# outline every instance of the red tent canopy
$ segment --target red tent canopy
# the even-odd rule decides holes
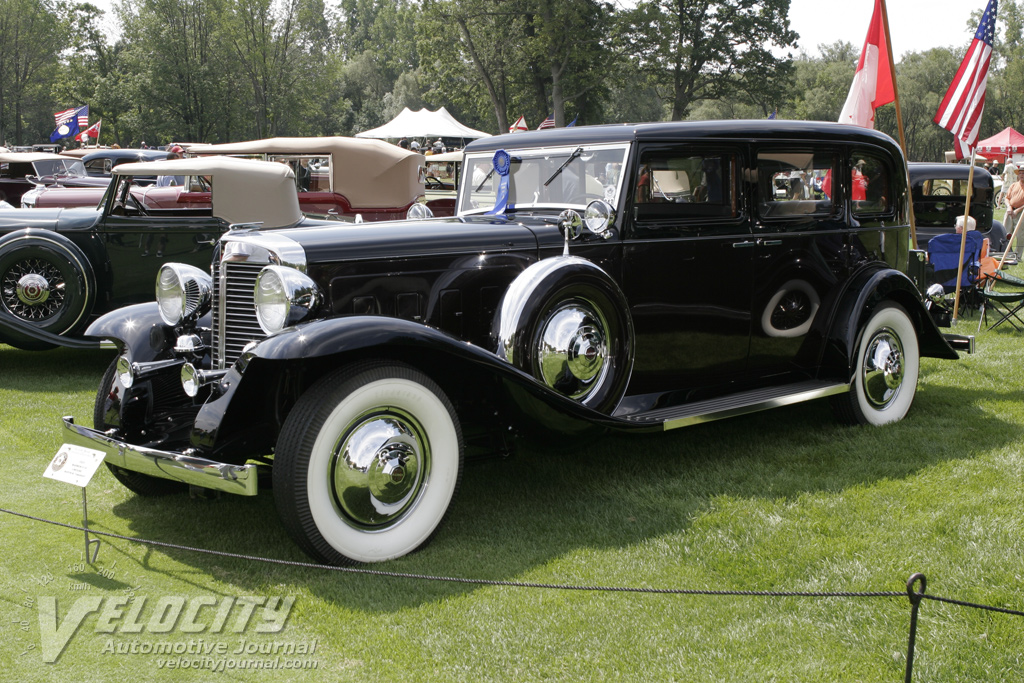
[[[977,151],[989,158],[1004,161],[1007,154],[1024,153],[1024,136],[1011,127],[1007,127],[999,133],[977,143]]]

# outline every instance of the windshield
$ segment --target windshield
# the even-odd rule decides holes
[[[629,147],[626,143],[506,150],[511,156],[508,206],[510,210],[584,208],[592,201],[602,199],[616,207],[621,192],[623,169]],[[459,197],[458,214],[485,213],[494,207],[500,177],[493,167],[494,151],[467,155]]]
[[[54,176],[58,175],[69,176],[87,176],[85,166],[81,160],[68,158],[70,159],[49,159],[32,162],[37,176]]]

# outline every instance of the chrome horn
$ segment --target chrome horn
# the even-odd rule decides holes
[[[185,363],[182,367],[180,376],[183,389],[186,394],[190,397],[195,397],[202,387],[218,382],[223,377],[227,374],[228,370],[201,370],[197,368],[191,363]]]

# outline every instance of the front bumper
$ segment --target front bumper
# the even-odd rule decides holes
[[[109,464],[139,473],[209,489],[240,495],[253,496],[257,494],[257,473],[255,464],[237,465],[226,464],[190,455],[159,450],[124,443],[103,432],[74,424],[74,417],[64,416],[63,420],[64,428],[64,442],[100,451],[105,454],[104,460]]]

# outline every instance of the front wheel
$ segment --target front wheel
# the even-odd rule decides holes
[[[850,393],[833,397],[833,406],[838,417],[843,423],[880,425],[898,421],[907,414],[916,393],[920,359],[916,329],[905,310],[897,304],[889,303],[877,309],[862,330],[857,350],[855,372]]]
[[[84,327],[95,296],[90,266],[78,249],[47,236],[25,235],[8,241],[0,246],[0,307],[7,314],[27,324],[57,335],[75,334]],[[52,344],[12,331],[4,336],[8,344],[26,350],[44,350],[55,348]]]
[[[284,527],[303,550],[320,561],[340,565],[356,562],[378,562],[406,555],[427,543],[439,527],[460,485],[464,454],[461,427],[450,400],[430,378],[410,366],[386,362],[366,362],[328,374],[301,396],[286,420],[279,437],[273,465],[273,487],[276,505]]]

